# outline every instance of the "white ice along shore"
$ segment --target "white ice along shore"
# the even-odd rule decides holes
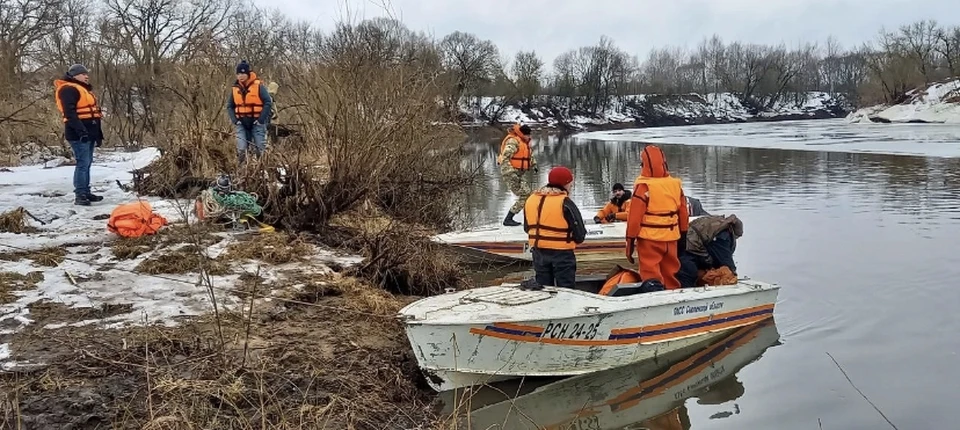
[[[919,88],[907,92],[906,99],[902,103],[891,105],[880,105],[863,108],[851,113],[847,117],[848,123],[934,123],[951,124],[960,123],[960,80],[955,78],[931,84],[924,88]]]
[[[17,298],[10,303],[0,303],[0,369],[12,367],[13,363],[3,361],[10,355],[9,336],[35,322],[31,317],[29,306],[40,301],[48,301],[76,308],[97,307],[104,305],[130,305],[129,312],[98,320],[77,321],[58,325],[84,325],[93,323],[106,328],[128,324],[157,323],[176,325],[178,317],[201,315],[212,310],[209,291],[198,283],[198,274],[152,276],[133,272],[135,266],[155,253],[150,252],[130,260],[117,260],[112,253],[109,243],[119,238],[106,229],[106,219],[93,219],[98,216],[109,215],[116,206],[143,198],[172,224],[184,222],[193,202],[137,196],[120,188],[115,181],[127,183],[132,179],[131,170],[144,167],[160,156],[154,147],[135,152],[97,152],[91,172],[92,192],[103,196],[104,200],[87,207],[73,205],[72,166],[60,162],[18,167],[0,170],[0,213],[22,207],[47,224],[31,223],[41,231],[27,234],[0,233],[0,254],[51,247],[64,247],[67,252],[66,259],[56,267],[41,266],[28,259],[16,261],[0,261],[0,274],[41,272],[44,278],[35,287],[11,292]],[[329,273],[327,262],[349,267],[362,259],[355,256],[342,256],[320,248],[308,264],[291,264],[261,268],[261,274],[267,282],[277,278],[282,271]],[[227,292],[243,271],[255,272],[258,264],[253,260],[235,268],[236,274],[212,278],[217,289],[218,304],[227,307],[240,303]],[[224,240],[206,249],[207,254],[220,253],[235,239],[228,233],[220,233]]]
[[[668,95],[628,95],[620,97],[612,97],[608,106],[601,114],[593,115],[571,108],[570,100],[562,97],[538,96],[522,105],[516,102],[504,103],[504,97],[474,97],[461,99],[459,108],[462,114],[470,119],[465,125],[487,123],[492,117],[500,124],[518,123],[555,127],[561,122],[571,127],[581,129],[588,125],[596,126],[614,124],[638,123],[649,126],[694,124],[700,122],[712,123],[742,122],[754,119],[771,119],[780,117],[786,119],[825,118],[841,115],[849,110],[849,106],[841,97],[822,92],[811,92],[790,95],[781,99],[770,109],[753,114],[734,93],[723,93]]]

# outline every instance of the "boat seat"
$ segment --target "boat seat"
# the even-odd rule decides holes
[[[665,290],[665,288],[661,282],[655,279],[645,281],[632,283],[623,283],[615,285],[612,291],[605,295],[616,297],[633,295],[638,294]]]

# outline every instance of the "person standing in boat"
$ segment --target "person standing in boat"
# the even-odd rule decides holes
[[[502,141],[496,163],[500,166],[501,177],[513,194],[517,196],[517,200],[508,211],[503,222],[503,226],[517,226],[521,225],[513,217],[523,209],[525,203],[531,192],[529,184],[526,177],[529,170],[538,172],[538,168],[530,147],[531,135],[531,128],[527,125],[514,124]]]
[[[536,282],[543,286],[574,287],[577,264],[575,253],[576,246],[584,242],[586,235],[586,229],[579,208],[568,196],[569,192],[574,180],[572,172],[567,167],[560,166],[552,168],[548,175],[548,184],[535,192],[525,200],[523,229],[528,233],[528,243],[531,249]]]
[[[626,258],[633,264],[635,250],[639,260],[639,272],[643,280],[659,279],[667,289],[677,289],[681,286],[676,276],[680,268],[679,254],[686,247],[686,237],[689,221],[686,197],[683,192],[681,179],[670,176],[666,159],[661,149],[654,145],[647,145],[641,152],[641,173],[636,179],[627,223],[626,240]]]
[[[598,224],[627,220],[632,192],[628,190],[624,190],[624,186],[620,183],[615,183],[612,188],[613,195],[610,200],[594,217],[594,222]]]

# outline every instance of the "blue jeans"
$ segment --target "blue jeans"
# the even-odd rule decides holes
[[[83,141],[68,141],[72,149],[76,162],[73,180],[74,192],[76,196],[84,196],[90,194],[90,170],[95,146],[95,142]]]
[[[237,124],[235,127],[237,139],[237,145],[238,159],[241,164],[244,163],[249,145],[252,144],[254,153],[258,158],[266,150],[266,125],[262,124],[256,125],[252,125],[252,129],[248,129],[242,124]]]

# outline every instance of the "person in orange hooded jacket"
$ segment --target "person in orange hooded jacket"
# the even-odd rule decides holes
[[[634,263],[633,255],[636,249],[639,260],[639,272],[643,280],[658,279],[668,289],[677,289],[681,287],[676,275],[680,268],[678,253],[685,249],[686,235],[689,225],[689,215],[681,180],[670,176],[665,156],[660,148],[654,145],[648,145],[641,152],[641,174],[636,178],[627,222],[626,241],[626,255],[629,262]]]

